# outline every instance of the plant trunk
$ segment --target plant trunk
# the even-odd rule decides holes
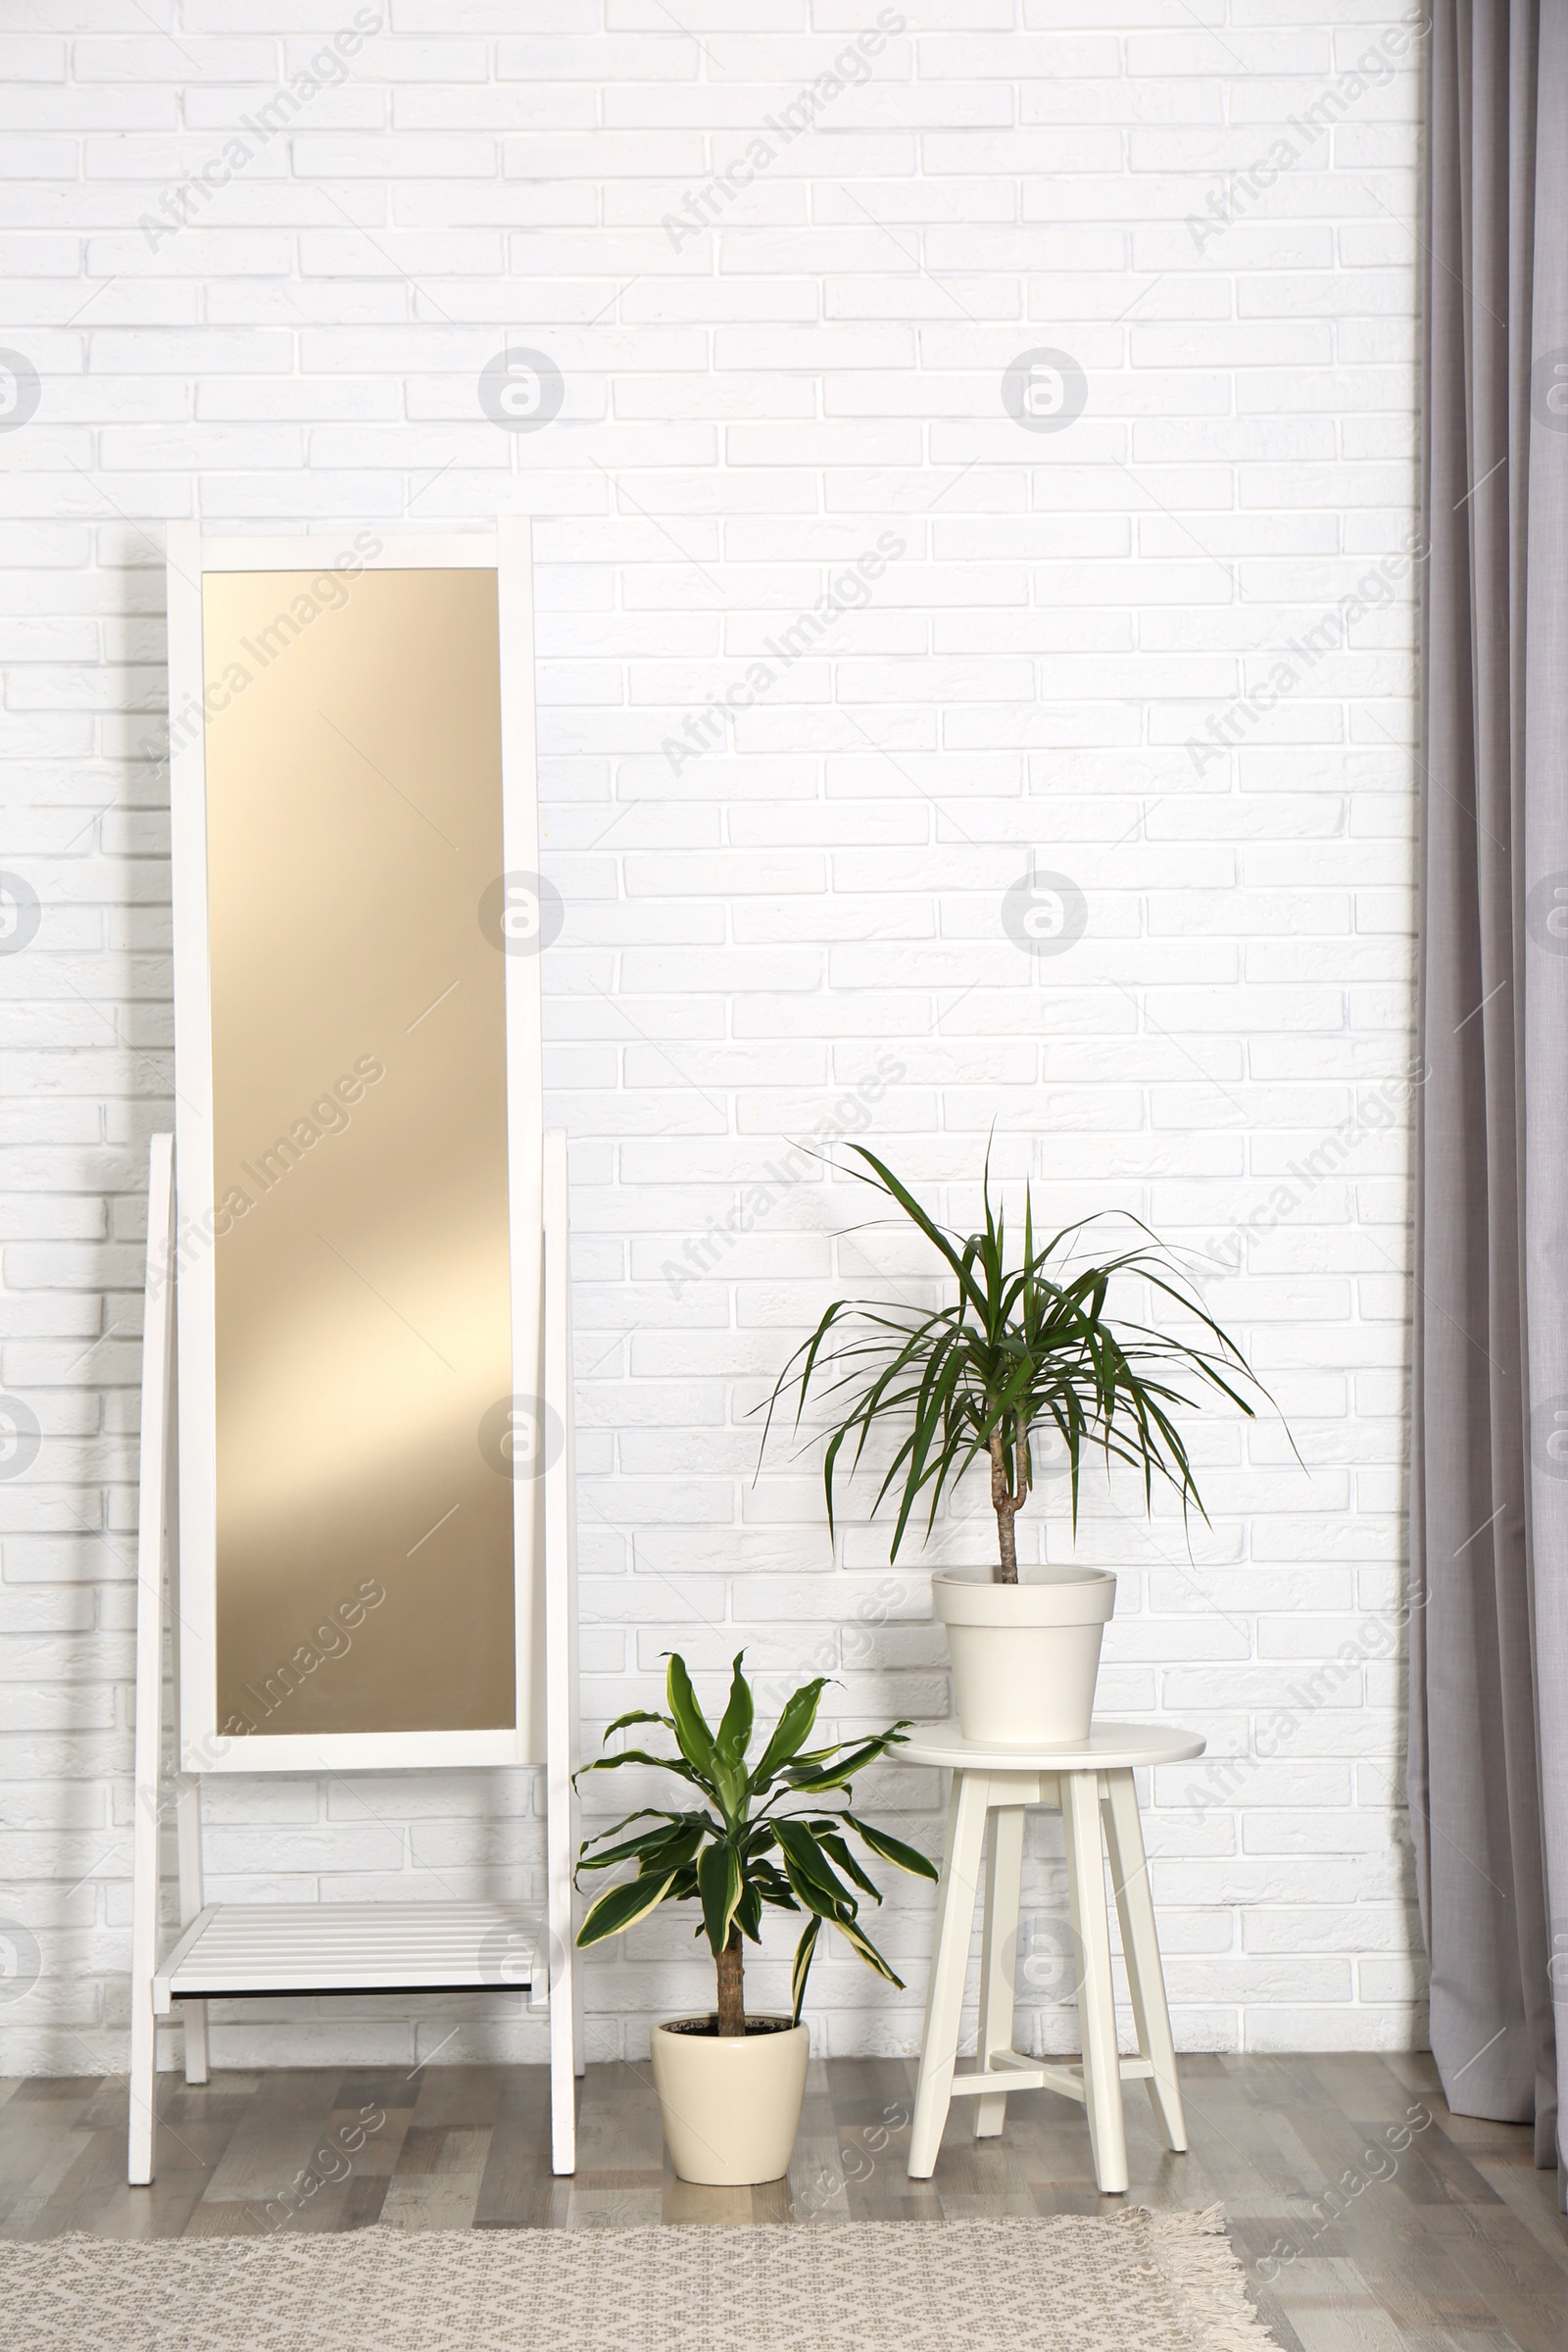
[[[990,1440],[991,1473],[991,1499],[997,1516],[1000,1553],[1000,1565],[994,1581],[1004,1585],[1015,1586],[1018,1580],[1014,1529],[1014,1520],[1023,1498],[1021,1494],[1015,1497],[1008,1491],[1006,1459],[1002,1438],[995,1436]]]
[[[1009,1500],[996,1506],[999,1532],[1000,1565],[995,1581],[1006,1586],[1015,1586],[1018,1582],[1014,1528],[1015,1505]]]
[[[717,1993],[717,2033],[720,2037],[743,2037],[746,2031],[743,1975],[743,1951],[741,1930],[735,1927],[723,1951],[716,1956]]]

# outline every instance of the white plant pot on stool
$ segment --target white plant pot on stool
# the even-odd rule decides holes
[[[785,2018],[749,2018],[746,2036],[718,2037],[710,2018],[680,2020],[655,2027],[651,2035],[652,2065],[665,2137],[678,2178],[691,2183],[731,2186],[754,2185],[779,2179],[787,2172],[799,2126],[809,2055],[809,2030]]]
[[[946,1631],[953,1671],[955,1709],[964,1740],[1014,1745],[1053,1745],[1088,1739],[1104,1626],[1114,1608],[1116,1578],[1110,1571],[1070,1566],[1036,1569],[1025,1582],[1010,1586],[994,1583],[989,1570],[941,1572],[932,1576],[933,1609]]]

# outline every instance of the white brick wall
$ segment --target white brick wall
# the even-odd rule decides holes
[[[171,1100],[161,527],[435,526],[528,511],[538,521],[544,833],[567,921],[548,967],[553,1110],[574,1137],[582,1416],[586,1712],[598,1721],[648,1693],[672,1642],[710,1676],[743,1642],[773,1692],[825,1662],[846,1726],[947,1705],[917,1552],[889,1572],[886,1528],[850,1524],[831,1558],[809,1467],[781,1456],[756,1486],[750,1406],[833,1290],[915,1269],[897,1238],[835,1239],[859,1211],[848,1186],[768,1178],[792,1142],[856,1122],[960,1219],[994,1120],[999,1167],[1063,1219],[1117,1206],[1213,1254],[1208,1298],[1277,1390],[1310,1475],[1272,1424],[1200,1430],[1214,1527],[1194,1539],[1090,1488],[1081,1551],[1122,1571],[1102,1702],[1201,1728],[1219,1763],[1157,1774],[1149,1825],[1180,2039],[1187,2047],[1402,2046],[1421,2034],[1397,1766],[1406,1238],[1409,1026],[1414,45],[1375,0],[900,1],[906,24],[798,136],[799,95],[879,19],[869,1],[744,0],[403,0],[357,50],[348,0],[12,0],[3,44],[2,343],[39,375],[37,413],[0,437],[5,502],[5,867],[37,893],[37,936],[0,960],[4,1006],[2,1382],[41,1425],[37,1460],[0,1486],[0,1903],[17,1956],[0,1993],[0,2066],[71,2072],[123,2064],[129,1839],[132,1477],[144,1143]],[[212,1797],[218,1892],[525,1886],[540,1853],[530,1786],[438,1778],[233,1784]],[[221,2060],[430,2054],[454,2023],[441,2002],[223,2024]],[[912,2046],[927,1902],[902,1884],[886,1934],[912,1985],[896,1997],[836,1952],[818,1962],[813,2013],[833,2052]],[[644,2047],[648,2018],[702,1998],[705,1969],[672,1920],[590,1968],[595,2052]],[[543,352],[564,377],[562,414],[536,432],[492,423],[477,379],[508,344]],[[1033,963],[1003,916],[1031,860],[1084,893],[1085,936]],[[1029,1997],[1055,2047],[1059,1843],[1044,1818],[1031,1846]],[[1004,371],[1044,347],[1084,370],[1084,414],[1062,431],[1028,430],[1004,409]],[[886,567],[792,662],[767,650],[880,543]],[[442,2053],[543,2052],[537,2027],[486,2023],[479,2004]],[[349,62],[271,136],[256,127],[339,32]],[[886,1774],[876,1795],[936,1840],[933,1780]],[[704,714],[762,661],[775,674],[699,754]],[[719,174],[766,135],[775,160],[721,202]],[[1285,662],[1298,673],[1269,710],[1244,704]],[[1059,1487],[1043,1517],[1051,1555],[1067,1548]]]

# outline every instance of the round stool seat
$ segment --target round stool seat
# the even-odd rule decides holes
[[[1055,1746],[1013,1746],[965,1740],[956,1723],[951,1721],[914,1726],[901,1746],[889,1753],[890,1762],[973,1770],[1048,1773],[1131,1769],[1192,1759],[1204,1752],[1204,1737],[1177,1728],[1096,1719],[1087,1740]]]

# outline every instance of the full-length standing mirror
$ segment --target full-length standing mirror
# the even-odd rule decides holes
[[[550,1439],[540,1367],[539,944],[529,550],[525,524],[483,537],[213,541],[188,528],[171,533],[171,656],[177,1052],[180,1724],[187,1770],[537,1760],[538,1478]]]

